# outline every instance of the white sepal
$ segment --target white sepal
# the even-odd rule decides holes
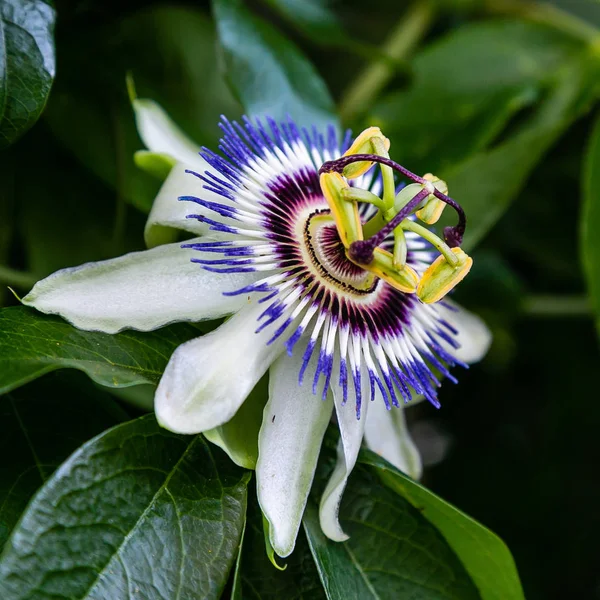
[[[330,394],[325,401],[312,393],[310,383],[298,384],[298,376],[302,365],[303,347],[297,346],[292,357],[282,354],[270,369],[269,399],[264,411],[259,437],[259,453],[256,471],[258,499],[264,515],[269,523],[270,542],[278,556],[286,557],[293,551],[314,475],[323,437],[332,414],[333,405]]]
[[[338,445],[336,466],[328,482],[320,502],[319,515],[321,527],[326,536],[335,541],[345,541],[348,537],[341,528],[339,521],[339,509],[342,496],[351,472],[355,465],[361,445],[369,406],[369,395],[368,374],[363,369],[362,378],[362,396],[363,400],[360,420],[357,419],[353,399],[353,394],[349,394],[349,400],[346,405],[342,405],[343,398],[342,389],[336,384],[331,385],[340,434],[340,440]]]
[[[132,98],[132,105],[134,110],[137,128],[139,134],[146,147],[153,152],[168,155],[177,161],[185,164],[194,169],[204,169],[205,161],[199,155],[200,146],[188,138],[169,116],[160,105],[152,100],[146,99]]]
[[[154,247],[158,245],[171,242],[177,239],[177,230],[187,231],[196,235],[202,235],[209,231],[208,225],[194,218],[187,217],[198,213],[196,204],[177,200],[181,196],[192,196],[203,197],[208,194],[203,188],[203,182],[193,174],[185,172],[190,168],[182,163],[178,163],[171,170],[160,189],[155,199],[146,223],[144,233],[145,240],[148,247]]]
[[[177,230],[182,230],[198,235],[208,234],[211,226],[195,217],[202,216],[231,225],[237,225],[233,220],[220,216],[205,206],[189,200],[179,200],[180,197],[189,196],[227,206],[236,206],[233,201],[205,188],[206,183],[195,174],[190,172],[188,167],[182,163],[178,163],[172,169],[159,191],[147,220],[144,233],[146,243],[149,248],[174,241],[177,237]],[[203,169],[194,172],[202,174],[213,169],[206,163]]]
[[[492,335],[489,329],[485,323],[480,317],[451,301],[445,300],[446,304],[450,305],[451,309],[438,303],[437,308],[441,317],[445,319],[448,323],[458,331],[455,339],[461,347],[454,349],[444,343],[444,345],[449,352],[465,363],[475,363],[483,359],[490,347],[492,340]]]
[[[149,250],[127,254],[113,259],[61,270],[38,282],[22,302],[48,314],[58,314],[80,329],[115,333],[126,328],[148,331],[177,321],[195,321],[218,318],[237,311],[247,302],[244,296],[222,296],[223,292],[236,290],[249,284],[257,278],[253,273],[218,274],[205,271],[200,265],[190,262],[191,257],[208,257],[206,253],[181,248],[180,244],[170,244]]]

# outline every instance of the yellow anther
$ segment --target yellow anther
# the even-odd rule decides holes
[[[439,256],[427,269],[421,278],[416,291],[419,298],[425,303],[433,303],[439,301],[463,279],[468,273],[472,267],[473,261],[463,250],[457,247],[450,250],[458,258],[458,262],[456,266],[451,266],[443,255]]]
[[[347,249],[353,241],[363,240],[363,234],[361,222],[358,210],[358,204],[355,202],[350,202],[344,198],[344,190],[350,187],[340,174],[335,172],[320,174],[320,185],[324,196],[330,208],[336,224],[340,239]]]
[[[378,150],[373,143],[373,139],[381,140],[386,156],[390,146],[390,140],[384,136],[378,127],[369,127],[362,132],[354,141],[350,147],[343,156],[358,154],[379,154]],[[349,165],[344,168],[344,176],[348,179],[353,179],[367,172],[372,166],[374,162],[357,162]],[[375,145],[380,147],[380,144]]]
[[[422,221],[428,224],[433,224],[438,221],[445,207],[445,203],[434,196],[430,195],[422,208],[416,212],[416,216]],[[445,194],[448,194],[448,187],[446,182],[429,173],[423,177],[426,181],[431,183],[435,188]]]
[[[405,293],[415,293],[419,280],[418,275],[414,269],[405,264],[400,269],[394,265],[394,258],[392,254],[380,248],[375,248],[373,254],[373,259],[369,265],[359,265],[364,269],[369,271],[384,280],[396,289]]]
[[[438,199],[430,196],[425,206],[420,210],[416,212],[416,216],[425,223],[430,224],[436,223],[439,219],[445,207],[445,203]]]

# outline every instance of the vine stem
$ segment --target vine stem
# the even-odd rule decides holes
[[[590,43],[598,43],[600,39],[600,33],[599,29],[580,18],[565,11],[560,8],[547,3],[519,0],[487,0],[484,6],[485,11],[489,14],[511,15],[547,25]]]
[[[428,31],[435,15],[434,2],[430,0],[416,0],[397,24],[382,47],[382,52],[390,58],[397,62],[408,57],[413,50]],[[394,75],[396,69],[387,61],[375,60],[355,79],[345,92],[340,103],[340,114],[343,121],[350,121],[363,113],[386,85]]]
[[[551,295],[532,295],[523,299],[522,312],[526,315],[534,317],[588,317],[592,315],[590,303],[587,297],[574,295],[555,296]]]

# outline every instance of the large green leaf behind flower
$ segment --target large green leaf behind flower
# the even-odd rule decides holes
[[[249,115],[255,117],[270,116],[277,120],[284,120],[289,116],[303,126],[310,127],[315,126],[322,131],[329,124],[337,125],[338,121],[332,100],[325,84],[313,66],[294,44],[268,23],[250,13],[241,0],[213,0],[213,7],[220,43],[224,53],[225,75],[232,89]]]
[[[7,146],[13,142],[35,123],[44,108],[55,75],[55,58],[53,36],[55,14],[53,8],[44,0],[1,0],[0,5],[0,148]]]
[[[355,467],[342,500],[340,522],[350,539],[342,543],[333,542],[325,537],[320,528],[316,507],[311,503],[307,508],[304,519],[305,530],[325,589],[330,600],[376,600],[386,598],[403,598],[463,600],[476,600],[481,597],[467,572],[449,545],[432,523],[406,499],[381,484],[377,477],[366,468],[360,465]]]
[[[430,170],[437,172],[455,165],[488,145],[495,138],[515,112],[538,101],[560,67],[581,52],[583,45],[580,41],[553,29],[520,21],[499,20],[471,24],[458,28],[421,51],[412,61],[413,79],[407,88],[389,93],[376,103],[370,115],[391,139],[393,155],[405,162],[408,167],[420,171]]]
[[[125,332],[114,335],[79,330],[57,317],[47,316],[24,307],[0,308],[0,393],[7,392],[51,371],[62,368],[74,368],[85,372],[96,382],[109,387],[124,387],[142,384],[157,384],[172,353],[178,345],[201,334],[201,330],[192,325],[180,324],[149,333]]]
[[[340,522],[343,529],[350,537],[346,542],[336,543],[329,540],[322,533],[315,501],[319,501],[320,489],[325,485],[334,460],[337,435],[331,427],[324,442],[312,496],[304,516],[304,526],[323,585],[329,599],[407,598],[440,599],[523,600],[524,596],[513,559],[505,544],[492,532],[395,468],[373,452],[364,449],[360,452],[357,465],[351,475],[340,506]]]
[[[465,236],[464,247],[469,250],[482,239],[505,212],[520,192],[526,195],[526,182],[533,169],[551,147],[576,119],[589,109],[594,99],[599,95],[600,63],[591,55],[583,55],[572,60],[557,72],[552,86],[544,99],[529,120],[512,136],[498,145],[474,155],[442,174],[451,187],[453,195],[458,198],[469,216],[470,225]]]
[[[523,600],[524,596],[514,561],[505,543],[492,532],[436,495],[426,488],[410,479],[373,452],[363,450],[359,459],[361,463],[371,466],[382,482],[404,499],[436,528],[456,554],[475,583],[481,595],[482,600]]]
[[[50,375],[11,393],[0,396],[0,550],[31,497],[61,463],[82,444],[105,429],[128,419],[127,415],[109,395],[92,384],[81,374],[63,372]]]
[[[317,43],[328,46],[350,46],[353,42],[352,38],[345,32],[341,22],[331,8],[328,0],[265,0],[274,10],[279,12],[284,18],[290,22],[307,37]]]
[[[201,436],[177,436],[159,428],[152,415],[115,427],[85,444],[62,465],[35,497],[10,537],[0,561],[0,597],[4,600],[55,598],[99,599],[170,598],[182,600],[210,599],[220,597],[240,546],[245,517],[249,474],[234,466],[222,452],[207,444]]]

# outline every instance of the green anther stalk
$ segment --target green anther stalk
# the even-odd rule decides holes
[[[396,268],[401,269],[405,266],[407,257],[407,245],[406,240],[403,229],[399,227],[394,230],[393,264]]]
[[[353,187],[349,187],[342,190],[341,194],[343,199],[352,202],[366,202],[375,205],[379,210],[383,210],[385,207],[383,200],[370,191],[361,188]]]
[[[431,231],[415,222],[408,220],[404,220],[400,225],[401,228],[406,231],[412,231],[433,245],[444,257],[449,264],[454,267],[458,265],[459,260],[448,245],[440,238]]]
[[[414,183],[416,184],[410,184],[404,187],[395,197],[393,208],[393,215],[391,212],[388,218],[386,213],[386,219],[388,222],[392,220],[396,214],[397,214],[419,193],[424,189],[423,185]]]

